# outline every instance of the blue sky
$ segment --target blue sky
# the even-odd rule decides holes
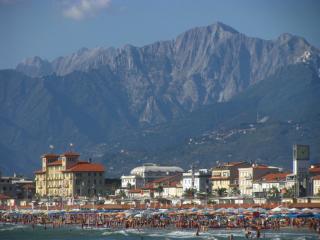
[[[273,39],[282,33],[287,32],[302,36],[315,46],[320,47],[320,1],[316,0],[200,0],[0,0],[0,69],[15,67],[17,63],[27,57],[38,56],[51,60],[57,57],[67,55],[83,47],[120,47],[126,44],[141,46],[160,40],[173,39],[180,33],[196,26],[204,26],[219,21],[231,26],[237,30],[251,36],[267,39]]]

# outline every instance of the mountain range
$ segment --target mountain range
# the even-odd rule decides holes
[[[302,38],[286,33],[273,40],[266,40],[249,37],[222,23],[218,22],[210,26],[191,29],[168,41],[163,41],[140,47],[128,45],[118,49],[110,48],[81,49],[74,54],[48,61],[37,56],[24,60],[14,69],[0,70],[0,129],[2,137],[0,141],[0,159],[2,171],[10,173],[16,171],[30,175],[40,164],[39,155],[50,150],[48,146],[52,144],[57,152],[69,150],[69,142],[75,143],[74,149],[84,156],[106,164],[108,176],[118,176],[129,171],[133,166],[146,162],[156,162],[164,164],[178,164],[187,169],[194,162],[200,167],[212,167],[218,161],[246,160],[251,161],[267,161],[280,166],[289,167],[291,163],[291,146],[294,142],[311,144],[312,161],[320,160],[320,87],[320,51]]]

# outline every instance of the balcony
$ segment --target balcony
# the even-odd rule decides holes
[[[215,175],[210,178],[213,180],[230,180],[231,179],[230,176],[223,176],[219,175]]]
[[[248,176],[246,176],[245,179],[248,180],[252,180],[252,176],[250,175]]]

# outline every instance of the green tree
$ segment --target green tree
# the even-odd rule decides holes
[[[278,188],[274,186],[271,186],[273,187],[269,189],[267,193],[267,199],[271,201],[274,201],[279,199],[280,197],[280,192]]]
[[[156,191],[159,195],[159,198],[162,194],[164,190],[163,187],[163,186],[160,185],[155,189]]]
[[[127,197],[127,196],[124,190],[120,190],[118,195],[123,199]]]
[[[233,187],[231,190],[231,194],[232,196],[236,196],[240,195],[241,192],[240,191],[238,187]]]
[[[283,197],[286,198],[293,198],[294,196],[294,187],[293,186],[287,189],[286,187],[284,190]]]
[[[188,188],[190,189],[186,189],[184,193],[184,196],[187,197],[192,197],[193,198],[194,197],[196,193],[196,189]]]
[[[214,190],[216,196],[221,197],[226,196],[227,192],[227,189],[225,188],[218,188]]]

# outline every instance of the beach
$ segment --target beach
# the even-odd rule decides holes
[[[142,240],[153,239],[173,239],[171,240],[180,239],[215,239],[220,240],[229,238],[231,234],[238,240],[246,239],[245,232],[241,229],[216,229],[201,233],[199,236],[195,236],[195,231],[185,230],[141,229],[143,230],[133,229],[122,230],[116,229],[95,228],[81,229],[80,227],[48,228],[46,229],[42,226],[37,226],[35,230],[31,226],[8,224],[2,224],[0,227],[0,240],[22,240],[20,239],[28,240],[53,240],[57,239],[62,240],[97,240],[106,239],[110,240],[115,239]],[[282,229],[279,231],[267,231],[263,233],[261,239],[277,239],[286,240],[292,239],[301,240],[305,239],[308,240],[319,239],[316,233],[308,231],[308,229]]]
[[[250,208],[246,209],[235,209],[231,208],[225,209],[199,209],[195,208],[187,209],[147,209],[141,210],[137,209],[121,210],[98,210],[50,211],[36,210],[4,211],[0,212],[0,240],[13,239],[63,239],[86,239],[200,239],[319,239],[320,221],[320,214],[314,212],[319,209],[290,209],[278,207],[270,210]]]

